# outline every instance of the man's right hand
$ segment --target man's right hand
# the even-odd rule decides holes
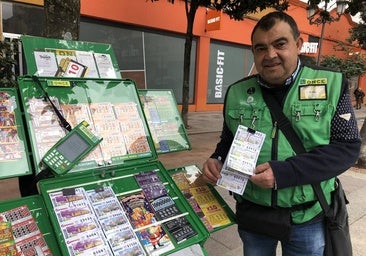
[[[209,158],[203,165],[202,171],[202,175],[201,177],[204,182],[209,183],[215,185],[220,176],[220,172],[222,168],[223,165],[222,162],[217,159],[213,158]]]

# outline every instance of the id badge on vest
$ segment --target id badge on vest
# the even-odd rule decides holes
[[[241,195],[244,191],[247,183],[248,178],[254,174],[253,172],[256,166],[258,157],[262,147],[265,138],[265,134],[242,125],[239,125],[235,135],[231,146],[229,152],[223,165],[217,185],[222,187],[228,190]]]

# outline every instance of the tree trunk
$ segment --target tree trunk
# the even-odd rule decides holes
[[[80,8],[80,0],[44,0],[44,5],[46,24],[44,35],[45,37],[62,39],[75,40],[79,39]]]
[[[366,133],[366,116],[365,118],[362,127],[360,131],[360,133],[362,141],[361,148],[357,164],[359,167],[366,168]]]
[[[188,0],[185,0],[186,10],[187,24],[187,28],[185,40],[184,59],[183,81],[182,94],[182,109],[181,113],[182,119],[184,124],[187,129],[189,128],[188,121],[189,94],[190,66],[191,52],[193,36],[193,28],[195,15],[199,5],[199,1],[190,1],[190,8],[188,8]]]

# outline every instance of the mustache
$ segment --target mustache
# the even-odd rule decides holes
[[[272,66],[277,65],[282,63],[280,60],[276,59],[268,61],[263,61],[262,64],[262,66]]]

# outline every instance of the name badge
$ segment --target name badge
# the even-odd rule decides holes
[[[310,84],[308,85],[304,85],[299,87],[299,96],[300,100],[323,100],[327,99],[327,95],[326,84]]]

